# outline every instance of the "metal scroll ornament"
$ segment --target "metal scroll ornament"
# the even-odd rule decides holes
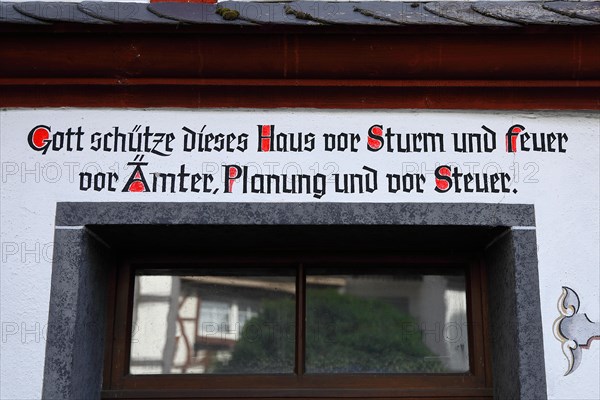
[[[577,293],[568,287],[562,287],[562,294],[559,299],[558,304],[558,308],[560,315],[555,321],[553,325],[554,336],[562,343],[562,350],[568,361],[568,367],[565,376],[575,371],[580,365],[582,358],[582,349],[588,349],[592,341],[600,339],[600,323],[591,321],[585,313],[579,314],[580,301]]]

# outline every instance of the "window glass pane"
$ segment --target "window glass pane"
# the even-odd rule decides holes
[[[266,269],[252,269],[251,273],[244,269],[219,268],[218,272],[205,270],[163,272],[147,270],[136,271],[132,321],[132,336],[130,358],[130,374],[239,374],[292,373],[294,368],[295,344],[295,297],[296,287],[294,270],[278,269],[275,273]]]
[[[308,269],[306,281],[306,347],[305,368],[307,373],[434,373],[465,372],[469,370],[467,317],[465,286],[465,272],[461,270],[450,272],[422,269],[415,270],[380,268],[363,268],[359,269]]]

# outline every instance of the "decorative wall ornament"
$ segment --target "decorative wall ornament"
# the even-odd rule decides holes
[[[579,314],[580,301],[579,297],[575,291],[568,287],[563,286],[561,295],[558,301],[558,308],[560,315],[555,321],[553,325],[554,336],[562,343],[562,350],[568,361],[568,367],[565,376],[573,372],[579,367],[582,357],[582,349],[588,349],[594,339],[600,340],[600,323],[591,321],[586,314]]]

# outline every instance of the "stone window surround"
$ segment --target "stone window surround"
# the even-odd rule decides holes
[[[368,225],[503,227],[502,232],[482,249],[487,267],[490,329],[493,361],[494,398],[547,398],[540,305],[534,206],[520,204],[443,203],[64,203],[57,203],[49,315],[44,374],[43,399],[61,399],[99,398],[102,382],[105,328],[105,312],[107,276],[104,266],[113,261],[103,239],[93,232],[93,225],[123,225],[143,227],[149,225]]]

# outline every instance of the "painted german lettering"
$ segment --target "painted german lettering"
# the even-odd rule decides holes
[[[386,128],[385,134],[383,125],[373,125],[368,132],[367,150],[375,152],[381,150],[388,152],[398,152],[402,153],[421,152],[444,152],[444,142],[442,133],[393,133],[391,128]]]

